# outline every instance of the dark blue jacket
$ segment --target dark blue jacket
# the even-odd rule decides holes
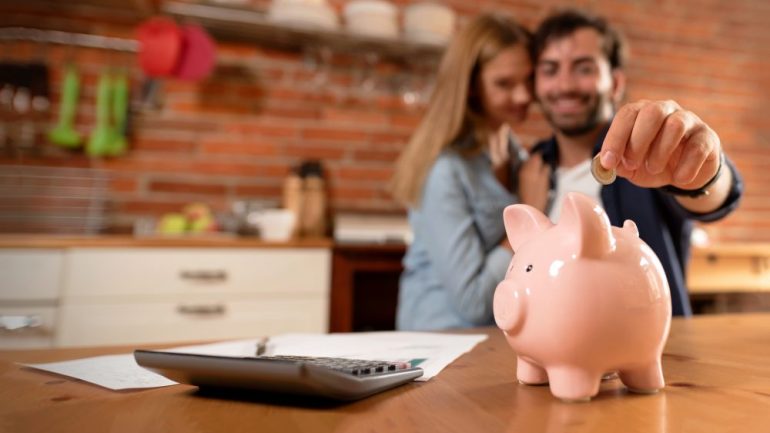
[[[685,267],[689,259],[691,231],[695,220],[704,222],[715,221],[724,217],[737,208],[743,189],[743,181],[731,161],[725,158],[726,168],[732,171],[733,181],[729,195],[721,207],[711,213],[699,214],[686,210],[669,194],[658,189],[645,188],[634,185],[627,180],[619,177],[614,183],[602,187],[601,192],[602,203],[613,226],[621,226],[626,219],[631,219],[636,223],[641,237],[653,250],[659,258],[666,273],[671,291],[673,315],[688,316],[692,315],[688,292],[685,281]],[[556,137],[537,143],[532,152],[542,152],[543,160],[552,167],[551,189],[555,184],[555,173],[559,158]],[[598,139],[593,152],[594,156],[600,151],[607,129],[605,129]]]

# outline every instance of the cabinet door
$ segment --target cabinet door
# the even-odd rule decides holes
[[[327,293],[330,279],[330,252],[326,249],[297,248],[275,249],[228,249],[136,248],[86,248],[70,250],[68,258],[68,271],[64,286],[65,298],[90,297],[112,298],[116,296],[127,297],[146,296],[157,297],[170,296],[174,297],[200,293],[236,294],[241,293],[277,293],[288,294]]]
[[[59,296],[63,262],[63,251],[54,249],[4,249],[0,250],[0,302],[7,301],[22,301],[56,300]]]
[[[39,348],[52,347],[53,344],[58,300],[60,293],[64,255],[62,250],[48,249],[8,248],[0,250],[0,348],[5,349]]]
[[[214,297],[197,295],[174,301],[102,303],[82,303],[65,305],[60,308],[61,323],[56,342],[57,346],[79,346],[152,343],[171,343],[227,339],[252,338],[289,332],[326,332],[327,324],[328,298],[324,295],[293,297],[268,296],[232,299],[218,299]]]
[[[54,333],[57,310],[55,306],[24,305],[16,306],[0,305],[0,349],[42,348],[53,347],[54,341]]]

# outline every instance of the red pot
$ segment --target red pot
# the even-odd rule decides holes
[[[184,40],[181,57],[174,75],[178,78],[185,80],[200,80],[205,78],[210,74],[214,67],[216,62],[216,44],[204,29],[198,25],[190,24],[185,26],[182,30]]]
[[[137,38],[140,43],[140,48],[138,56],[140,66],[148,77],[164,77],[173,75],[179,64],[183,46],[183,32],[172,19],[162,17],[154,17],[141,24],[137,30]]]

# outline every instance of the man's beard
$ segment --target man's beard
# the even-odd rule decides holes
[[[565,136],[572,137],[581,136],[594,130],[605,121],[602,111],[602,107],[608,102],[608,96],[597,94],[595,98],[591,98],[593,103],[582,120],[568,124],[560,124],[551,111],[543,109],[544,115],[552,127]],[[585,98],[585,94],[576,93],[571,95],[564,95],[560,97],[575,96]],[[540,107],[545,107],[542,103]]]

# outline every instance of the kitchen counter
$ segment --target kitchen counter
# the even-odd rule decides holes
[[[207,247],[228,248],[331,248],[333,244],[332,240],[328,238],[318,238],[296,239],[284,242],[265,241],[255,237],[251,238],[224,234],[207,235],[135,237],[123,235],[83,236],[73,236],[42,234],[5,234],[0,236],[0,248],[50,248],[125,247],[165,247],[182,248],[186,247],[195,248]]]
[[[693,248],[692,255],[688,268],[688,286],[691,293],[696,294],[721,293],[770,292],[770,243],[722,243],[705,247]]]
[[[205,236],[171,237],[6,235],[0,238],[0,319],[0,347],[60,347],[179,340],[194,338],[228,339],[241,338],[257,330],[264,333],[323,332],[328,329],[328,321],[332,244],[330,239],[307,239],[285,242],[266,242],[256,238],[249,239],[232,236]]]

